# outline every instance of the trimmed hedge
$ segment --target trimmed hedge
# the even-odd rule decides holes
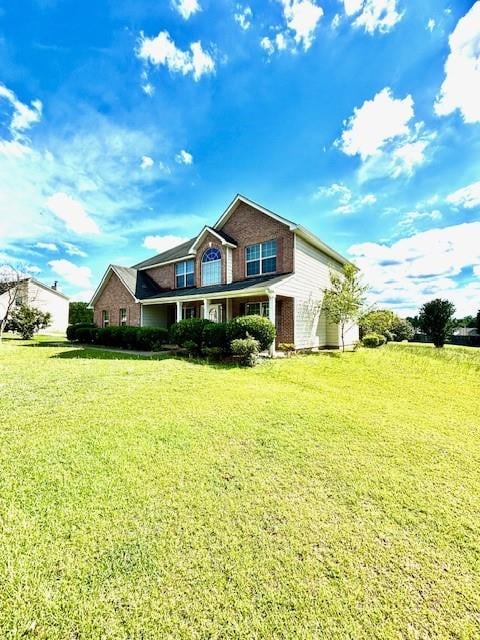
[[[214,349],[224,354],[230,353],[230,342],[228,338],[228,323],[212,323],[205,326],[204,330],[205,346],[208,349]]]
[[[111,326],[100,328],[94,327],[77,327],[75,332],[76,340],[86,344],[95,344],[101,346],[109,346],[133,350],[158,351],[168,340],[168,332],[165,328],[149,327],[115,326]]]
[[[68,326],[66,330],[66,336],[69,341],[74,341],[79,339],[77,336],[77,331],[81,329],[94,329],[97,325],[94,323],[79,323],[73,324]]]
[[[255,338],[259,343],[259,347],[261,351],[268,349],[274,340],[276,335],[275,328],[271,321],[267,318],[256,315],[240,316],[228,323],[227,332],[229,341],[237,339],[244,339],[248,337]]]
[[[185,348],[192,353],[200,354],[206,345],[207,331],[207,327],[214,324],[211,320],[196,318],[191,318],[177,322],[170,327],[170,339],[172,343]]]
[[[231,350],[233,355],[241,365],[252,367],[256,365],[258,361],[259,351],[259,341],[251,337],[245,338],[238,338],[231,341]]]
[[[371,333],[364,336],[362,340],[362,344],[366,347],[373,348],[378,347],[385,344],[386,340],[385,336],[375,333]]]

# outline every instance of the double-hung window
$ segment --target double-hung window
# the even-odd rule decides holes
[[[269,302],[254,302],[245,304],[245,315],[258,315],[263,316],[269,318]]]
[[[248,246],[246,248],[246,276],[253,276],[267,274],[276,272],[277,266],[276,257],[277,259],[277,244],[276,240],[270,240],[265,242]]]
[[[175,268],[176,284],[176,288],[183,288],[190,287],[194,286],[194,261],[193,259],[184,261],[176,263]]]
[[[205,251],[202,257],[202,286],[207,286],[221,283],[222,259],[221,253],[219,249],[212,246]]]
[[[107,327],[109,324],[109,311],[107,310],[103,310],[102,313],[102,325],[103,327]]]
[[[126,326],[127,324],[127,309],[125,308],[120,308],[119,313],[119,322],[120,326]]]

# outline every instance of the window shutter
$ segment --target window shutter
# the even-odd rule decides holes
[[[245,315],[246,311],[246,304],[244,303],[240,303],[239,307],[240,311],[240,315],[243,316]]]

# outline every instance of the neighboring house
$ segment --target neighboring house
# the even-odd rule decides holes
[[[459,327],[453,331],[453,336],[466,337],[477,337],[480,335],[479,334],[476,328],[466,327]]]
[[[182,244],[128,268],[114,265],[109,266],[90,303],[94,311],[95,322],[99,325],[169,326],[182,318],[202,317],[217,321],[225,321],[241,315],[258,314],[269,317],[276,327],[277,335],[276,343],[294,343],[297,349],[338,347],[340,340],[338,325],[330,323],[321,308],[323,290],[330,285],[330,269],[341,272],[348,261],[305,228],[272,212],[242,196],[238,195],[213,226],[205,226],[197,236]],[[346,330],[346,344],[353,344],[358,338],[358,328],[355,324]]]
[[[68,324],[69,304],[69,298],[57,290],[57,284],[50,286],[46,285],[32,277],[27,277],[12,286],[17,286],[15,303],[12,309],[23,304],[30,306],[51,314],[51,325],[46,329],[39,332],[41,333],[65,333]],[[0,318],[3,318],[5,313],[7,304],[8,291],[0,295]]]

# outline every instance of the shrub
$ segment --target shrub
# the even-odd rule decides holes
[[[278,348],[280,351],[284,352],[288,356],[295,352],[295,345],[292,343],[279,343]]]
[[[385,330],[383,334],[387,343],[388,342],[394,341],[396,340],[396,336],[393,332],[389,330]]]
[[[275,338],[275,327],[269,319],[261,316],[253,315],[237,317],[228,324],[227,329],[227,334],[230,342],[238,338],[245,339],[250,336],[258,341],[260,350],[265,350],[269,348]]]
[[[253,367],[257,364],[260,345],[259,341],[251,337],[245,338],[238,338],[231,341],[231,352],[241,365]]]
[[[68,326],[66,332],[66,336],[69,341],[73,341],[77,340],[77,331],[80,329],[87,328],[89,329],[96,328],[96,324],[92,323],[79,323],[77,324],[73,324]]]
[[[158,350],[168,341],[168,331],[160,327],[144,327],[122,326],[110,326],[95,330],[94,341],[97,345],[117,347],[133,350]],[[79,331],[76,332],[78,337]]]
[[[91,344],[95,343],[98,331],[97,327],[78,327],[75,333],[75,340],[85,344]]]
[[[395,339],[398,341],[408,340],[412,340],[414,336],[415,332],[413,325],[407,320],[399,318],[395,325],[392,329],[395,335]]]
[[[385,336],[375,333],[371,333],[364,336],[362,340],[363,346],[373,348],[378,347],[382,345],[386,342]]]
[[[187,348],[190,352],[200,354],[205,345],[206,335],[206,327],[214,324],[211,320],[196,318],[192,318],[179,321],[171,326],[170,331],[170,338],[173,343],[181,347]]]
[[[229,352],[230,348],[230,343],[228,339],[227,331],[228,327],[227,323],[209,323],[204,328],[204,336],[205,346],[204,350],[210,349],[216,349],[225,354]]]

